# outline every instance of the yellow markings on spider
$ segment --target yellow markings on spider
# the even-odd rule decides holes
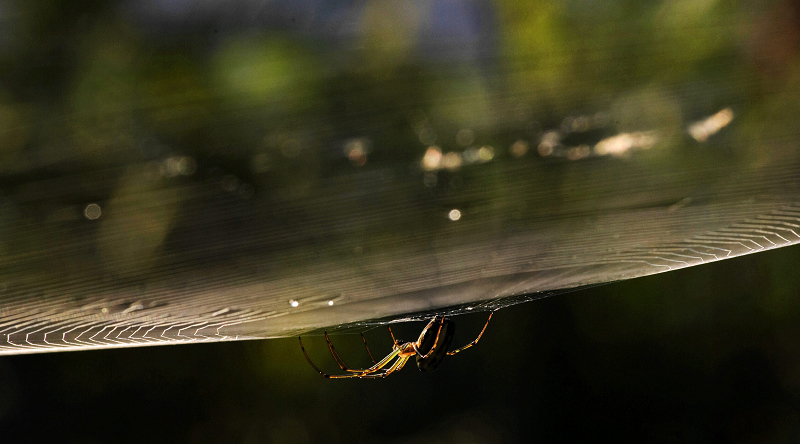
[[[361,335],[366,349],[374,365],[365,369],[352,369],[345,363],[336,351],[325,331],[325,338],[332,356],[341,369],[348,373],[336,375],[325,374],[312,362],[303,345],[301,336],[299,338],[301,349],[308,363],[323,377],[332,379],[347,378],[382,378],[402,369],[410,358],[416,356],[416,362],[420,371],[433,371],[441,362],[444,356],[454,355],[477,344],[485,331],[494,312],[492,312],[476,339],[464,346],[455,350],[446,351],[452,341],[455,329],[455,324],[452,320],[439,316],[434,317],[426,326],[416,342],[403,342],[396,339],[390,327],[389,331],[393,341],[392,351],[377,363],[373,357],[363,335]]]

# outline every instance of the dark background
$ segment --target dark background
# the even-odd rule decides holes
[[[0,434],[13,442],[293,442],[560,442],[609,438],[641,442],[793,442],[800,436],[798,392],[800,385],[800,279],[797,272],[800,249],[791,247],[687,269],[621,282],[511,307],[497,312],[479,345],[446,360],[435,373],[421,373],[412,365],[383,380],[324,380],[306,364],[295,338],[272,340],[0,357]],[[337,335],[332,340],[352,365],[368,363],[358,335]],[[458,316],[456,343],[469,342],[485,320],[485,314]],[[325,370],[336,371],[321,337],[306,338],[311,355]],[[389,351],[388,334],[381,326],[367,333],[374,354]],[[395,327],[397,336],[413,338],[424,325],[413,322]]]

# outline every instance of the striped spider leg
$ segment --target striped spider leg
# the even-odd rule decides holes
[[[393,341],[393,349],[389,354],[378,362],[374,360],[365,339],[362,333],[362,340],[374,364],[373,366],[365,369],[352,369],[344,361],[335,349],[326,332],[325,336],[330,352],[340,369],[348,373],[336,375],[327,374],[323,372],[312,362],[303,345],[301,336],[299,339],[301,349],[308,363],[322,376],[330,379],[353,378],[383,378],[402,369],[410,358],[416,357],[416,363],[420,371],[433,371],[441,362],[444,356],[454,355],[477,344],[488,326],[494,312],[492,312],[476,339],[464,346],[455,350],[447,351],[455,331],[455,325],[453,321],[447,318],[439,316],[434,317],[425,327],[416,342],[403,342],[395,338],[390,326],[389,331]]]

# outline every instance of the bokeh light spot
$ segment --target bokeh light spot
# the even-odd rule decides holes
[[[422,161],[422,168],[427,171],[438,169],[443,156],[441,151],[438,146],[432,146],[427,149],[424,155]]]
[[[101,207],[95,203],[91,203],[85,207],[84,211],[84,215],[87,219],[92,220],[96,220],[101,216],[102,212]]]
[[[490,146],[482,146],[478,151],[478,156],[481,161],[486,162],[487,162],[493,159],[495,154],[494,149]]]
[[[528,143],[523,140],[518,140],[512,144],[509,150],[512,156],[519,158],[523,156],[528,152],[529,148]]]
[[[463,128],[456,134],[456,141],[458,145],[465,147],[471,145],[475,139],[475,135],[474,131],[468,128]]]

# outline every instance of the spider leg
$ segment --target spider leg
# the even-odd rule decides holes
[[[342,375],[330,375],[323,372],[314,364],[308,355],[303,345],[301,336],[299,339],[301,349],[308,363],[322,376],[329,379],[348,378],[359,377],[377,372],[386,366],[390,362],[400,353],[399,349],[393,351],[379,362],[373,366],[367,369],[354,371],[354,373]]]
[[[394,350],[388,355],[376,364],[368,369],[363,370],[360,374],[368,374],[376,372],[387,366],[389,362],[390,362],[394,359],[401,353],[401,349]]]
[[[401,370],[406,364],[410,358],[410,355],[409,357],[403,358],[403,362],[400,364],[396,370],[397,371]]]
[[[364,374],[357,377],[364,378],[384,378],[394,372],[402,369],[405,365],[410,357],[402,357],[397,360],[390,368],[385,371],[381,373]]]
[[[311,360],[304,348],[301,337],[298,337],[300,343],[301,349],[306,359],[311,366],[322,376],[326,378],[331,378],[331,375],[326,374],[321,371]]]
[[[372,360],[373,364],[375,364],[377,363],[374,358],[369,349],[365,338],[362,332],[361,334],[362,340],[369,355],[371,360]]]
[[[360,373],[350,373],[343,375],[334,375],[324,376],[331,379],[358,378],[384,378],[395,370],[396,364],[406,358],[400,358],[389,368],[380,373],[379,371],[400,354],[400,350],[390,353],[388,357],[383,358],[380,362]]]
[[[390,326],[387,325],[387,327],[389,331],[392,338],[393,344],[398,344],[398,342],[394,336]]]
[[[364,371],[362,370],[352,369],[347,365],[336,351],[325,330],[325,338],[328,345],[330,351],[334,359],[339,366],[343,371],[354,372],[359,373]],[[373,359],[373,364],[377,363]]]
[[[380,362],[374,366],[359,373],[353,373],[342,375],[331,375],[326,377],[333,379],[346,378],[372,378],[383,377],[395,371],[398,365],[402,366],[401,361],[407,360],[409,358],[398,358],[396,362],[388,369],[387,369],[382,372],[378,372],[385,366],[394,359],[395,359],[400,352],[399,350],[395,350]]]
[[[464,346],[458,349],[448,352],[447,351],[447,355],[454,355],[477,344],[489,324],[489,320],[490,321],[494,312],[494,310],[489,316],[486,323],[481,331],[475,340]]]

